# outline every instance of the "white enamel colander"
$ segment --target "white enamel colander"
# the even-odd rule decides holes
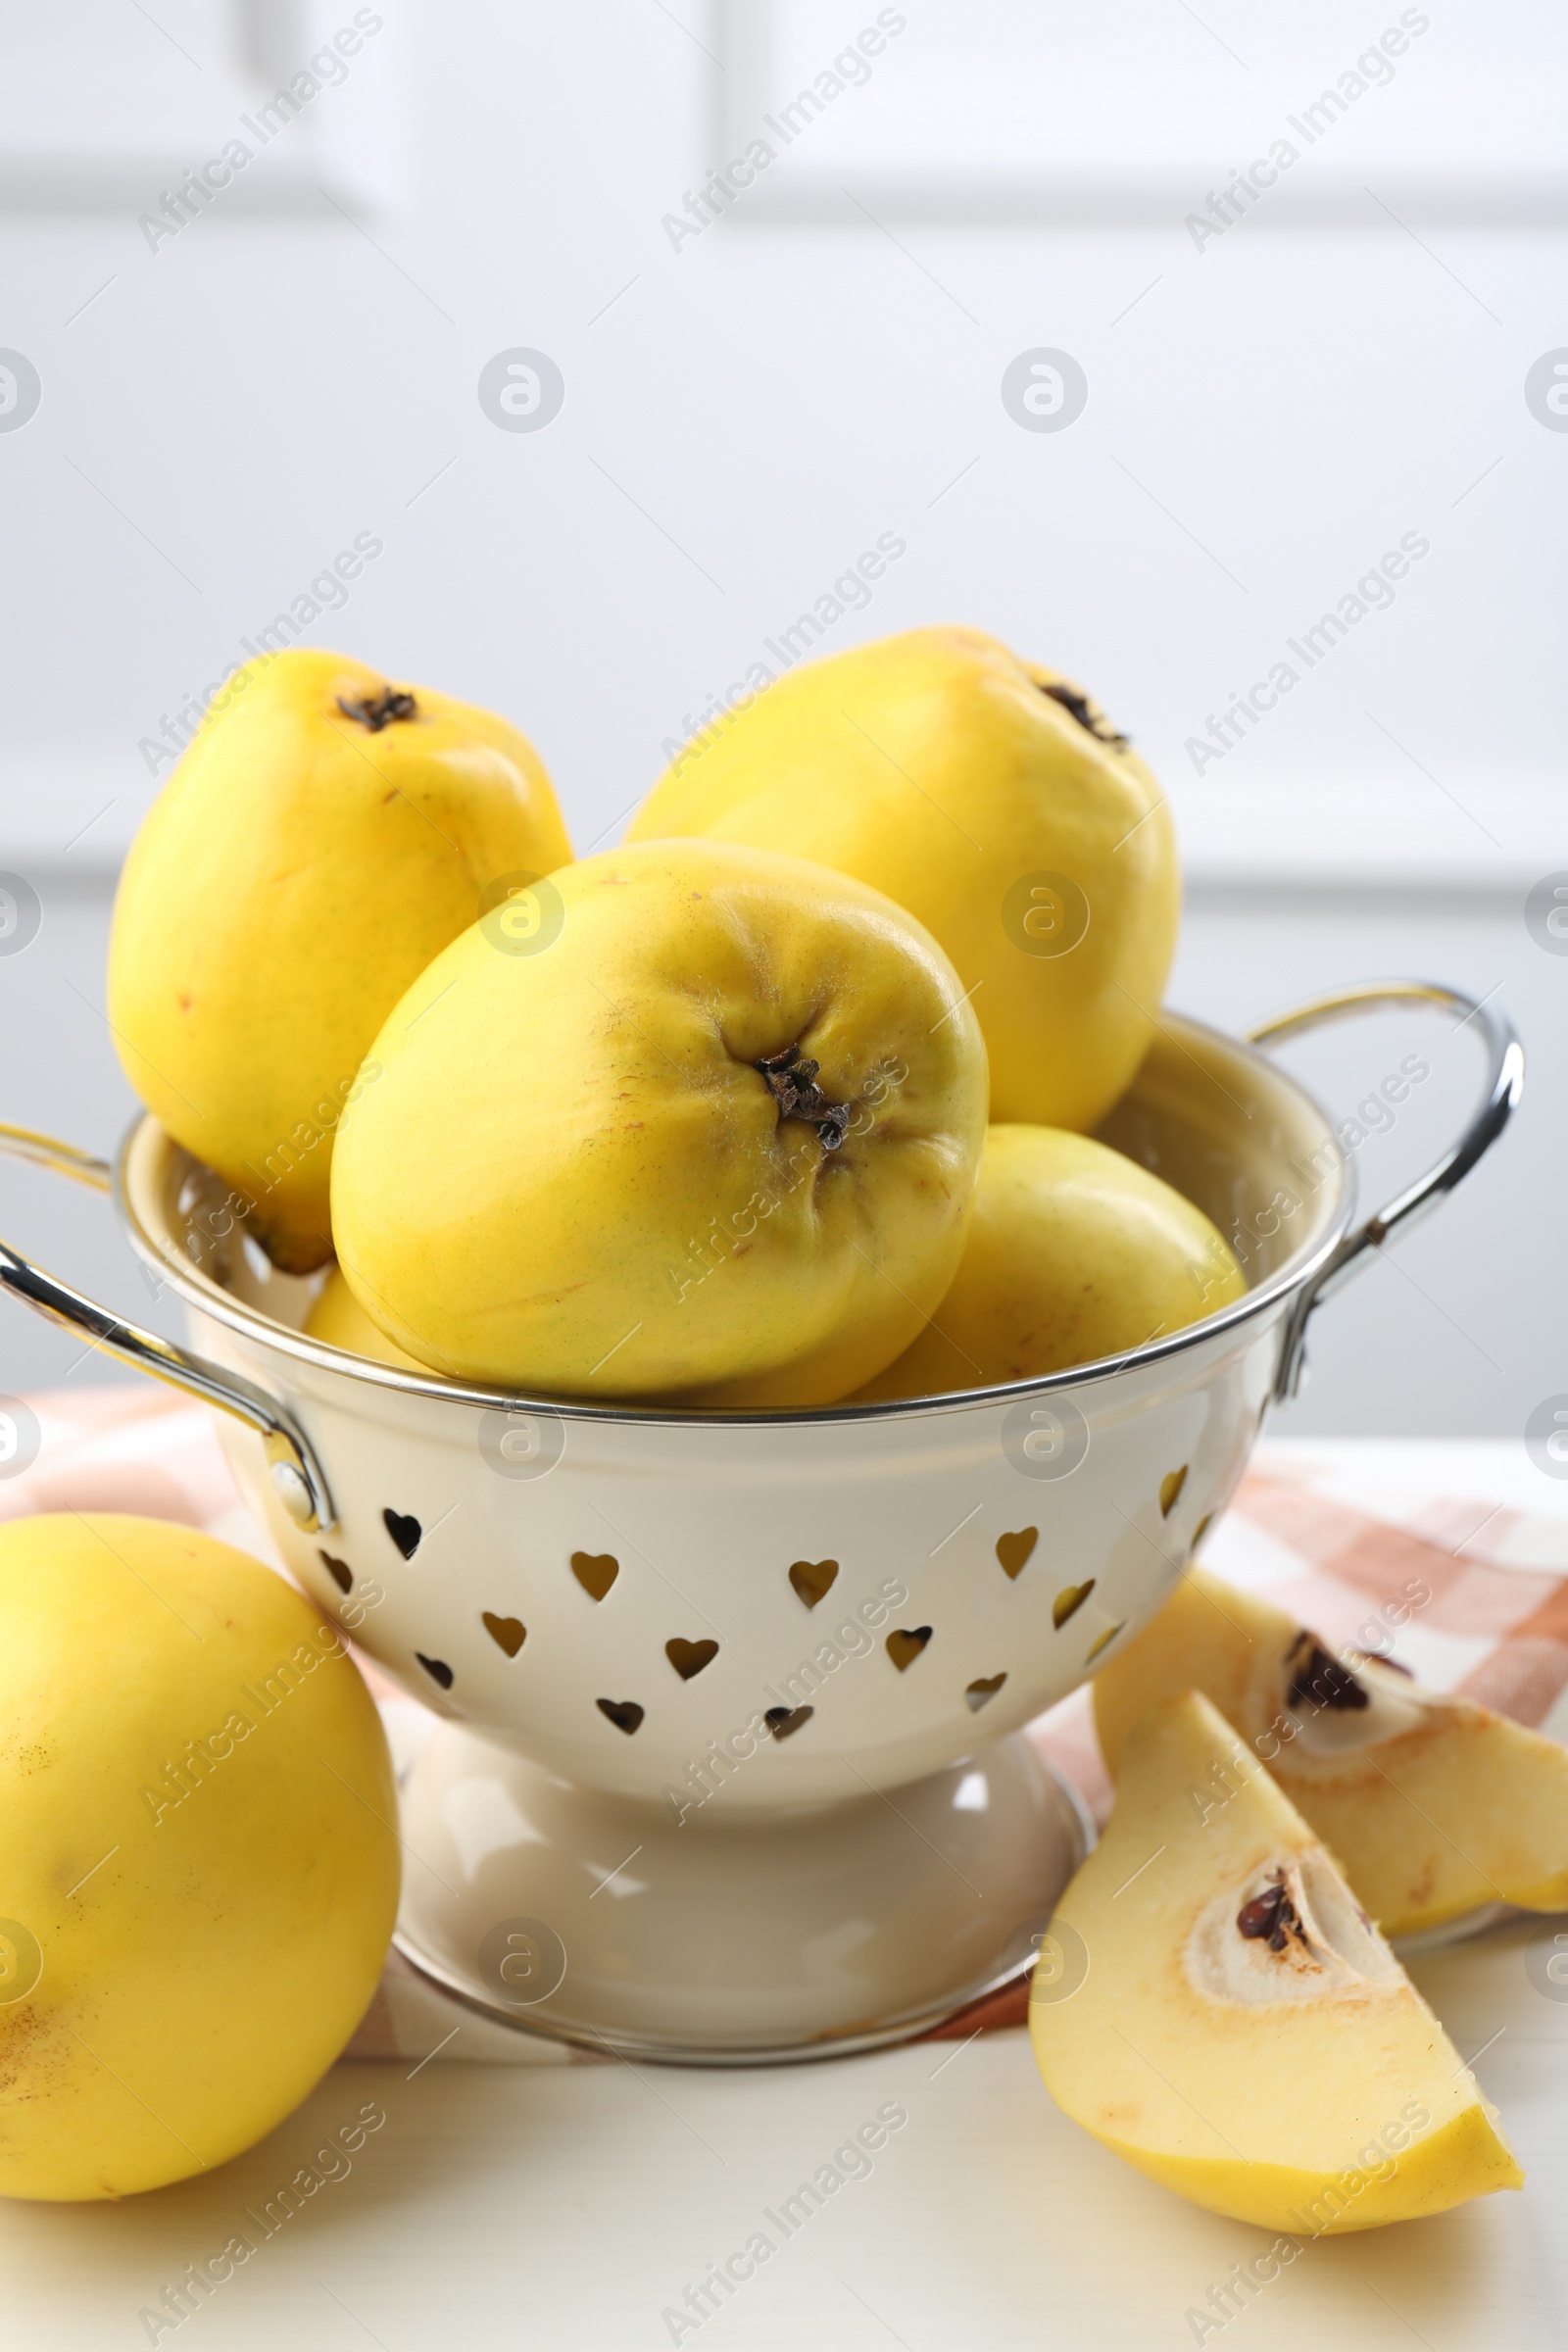
[[[1018,1735],[1155,1610],[1242,1476],[1267,1404],[1294,1392],[1309,1314],[1327,1294],[1458,1182],[1500,1131],[1520,1095],[1523,1055],[1496,1009],[1441,985],[1406,980],[1346,989],[1299,1007],[1240,1043],[1172,1013],[1101,1136],[1184,1192],[1233,1242],[1251,1287],[1237,1303],[1124,1357],[1004,1388],[896,1403],[778,1413],[697,1413],[513,1396],[345,1354],[300,1332],[322,1279],[279,1276],[223,1207],[227,1190],[146,1116],[131,1129],[115,1168],[24,1130],[0,1129],[0,1148],[114,1193],[131,1247],[186,1305],[188,1348],[125,1324],[0,1243],[0,1282],[30,1306],[215,1406],[236,1479],[303,1586],[383,1670],[441,1718],[403,1785],[406,1893],[397,1940],[412,1960],[471,2002],[523,2028],[662,2058],[752,2062],[861,2047],[924,2028],[1019,1972],[1090,1835],[1075,1802]],[[1442,1010],[1484,1044],[1485,1099],[1464,1134],[1427,1174],[1378,1215],[1355,1223],[1353,1171],[1324,1111],[1259,1049],[1334,1019],[1394,1006]]]

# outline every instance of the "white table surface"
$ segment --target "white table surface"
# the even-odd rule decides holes
[[[267,2142],[212,2176],[110,2207],[0,2203],[0,2345],[81,2352],[149,2342],[139,2312],[225,2240],[337,2128],[373,2099],[388,2119],[339,2180],[328,2183],[194,2315],[157,2340],[188,2352],[261,2346],[306,2352],[462,2346],[465,2352],[637,2352],[672,2341],[662,2315],[710,2266],[742,2246],[764,2218],[889,2099],[908,2111],[864,2179],[850,2181],[683,2344],[856,2352],[1178,2347],[1198,2340],[1185,2314],[1272,2235],[1194,2209],[1124,2168],[1054,2110],[1021,2030],[799,2068],[710,2073],[658,2067],[343,2063]],[[1561,2347],[1568,2330],[1568,2008],[1535,1989],[1525,1949],[1568,1923],[1514,1922],[1411,1963],[1411,1972],[1494,2101],[1528,2177],[1526,2187],[1429,2221],[1317,2242],[1216,2336],[1228,2352],[1281,2342],[1342,2352],[1426,2343],[1435,2352]]]

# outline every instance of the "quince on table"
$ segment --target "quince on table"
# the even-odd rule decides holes
[[[12,1520],[0,1533],[0,2196],[47,2199],[117,2198],[212,2170],[263,2137],[302,2100],[346,2044],[375,1989],[397,1907],[400,1854],[391,1762],[377,1710],[338,1633],[279,1575],[200,1532],[138,1517],[73,1513]]]

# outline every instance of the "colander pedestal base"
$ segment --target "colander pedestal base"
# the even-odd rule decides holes
[[[403,1828],[410,1858],[396,1942],[412,1963],[473,2005],[522,2030],[670,2063],[756,2064],[845,2054],[920,2033],[1023,1970],[1093,1833],[1076,1798],[1019,1736],[985,1746],[926,1779],[878,1792],[846,1761],[844,1802],[793,1810],[726,1807],[721,1794],[685,1812],[574,1786],[450,1723],[432,1734],[403,1789]]]

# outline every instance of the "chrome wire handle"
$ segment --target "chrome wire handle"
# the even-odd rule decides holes
[[[1510,1021],[1491,1004],[1440,983],[1415,979],[1363,983],[1330,991],[1249,1031],[1249,1042],[1268,1047],[1367,1011],[1404,1005],[1456,1014],[1455,1029],[1474,1024],[1488,1056],[1483,1101],[1458,1138],[1437,1161],[1401,1193],[1347,1235],[1296,1300],[1287,1329],[1274,1395],[1277,1401],[1287,1401],[1299,1388],[1306,1325],[1316,1306],[1338,1290],[1377,1252],[1438,1206],[1459,1184],[1500,1135],[1520,1101],[1524,1078],[1524,1052]]]
[[[0,1287],[45,1318],[83,1335],[94,1346],[161,1381],[224,1411],[256,1431],[263,1440],[272,1485],[290,1519],[305,1532],[325,1532],[335,1517],[326,1482],[305,1439],[288,1420],[274,1398],[257,1385],[113,1314],[0,1241]],[[113,1170],[107,1162],[50,1136],[0,1122],[0,1153],[48,1169],[106,1196],[114,1192]]]

